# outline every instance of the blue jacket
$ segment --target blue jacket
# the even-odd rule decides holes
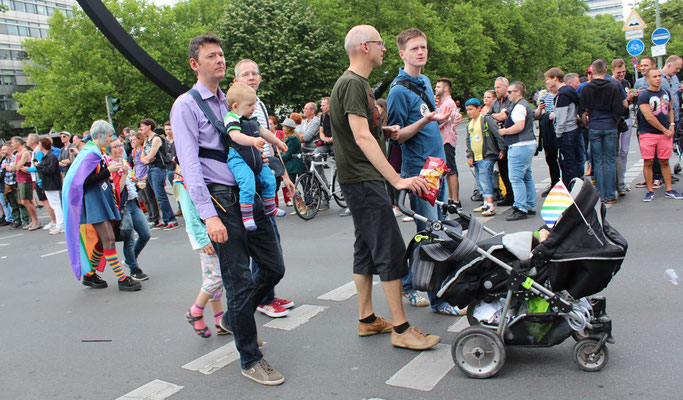
[[[429,79],[422,74],[417,78],[411,76],[401,67],[398,75],[394,80],[387,98],[388,116],[388,125],[398,125],[402,128],[410,125],[421,119],[430,110],[419,96],[403,86],[393,84],[399,80],[406,80],[426,93],[433,106],[435,106],[434,94]],[[445,160],[444,144],[439,127],[437,122],[433,121],[426,125],[412,137],[401,145],[402,155],[402,162],[401,171],[403,176],[414,176],[419,174],[425,163],[428,156],[438,157]]]

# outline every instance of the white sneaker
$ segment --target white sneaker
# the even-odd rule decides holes
[[[43,226],[43,230],[48,230],[48,231],[54,228],[55,226],[56,225],[51,222],[47,224],[48,225]]]
[[[395,217],[399,217],[403,215],[398,209],[394,208],[393,211]]]
[[[407,216],[402,219],[402,222],[413,222],[414,220],[414,218]]]
[[[49,234],[53,235],[60,234],[64,232],[64,229],[60,227],[56,226],[54,226],[49,232]]]

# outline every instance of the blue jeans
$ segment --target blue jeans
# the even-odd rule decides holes
[[[215,201],[222,206],[216,208],[218,215],[227,230],[228,240],[223,243],[213,243],[221,268],[223,282],[227,299],[227,308],[224,319],[233,330],[236,347],[240,354],[241,369],[249,369],[264,357],[257,346],[257,331],[254,314],[259,302],[280,280],[284,274],[284,263],[274,227],[265,214],[263,204],[259,197],[255,198],[253,212],[254,220],[259,229],[249,232],[243,226],[240,209],[238,188],[219,185],[209,185],[209,190]],[[250,257],[259,263],[258,271],[253,277],[249,267]]]
[[[533,144],[518,146],[508,146],[508,164],[509,178],[513,189],[514,201],[513,206],[523,212],[536,209],[536,191],[531,169],[532,161],[537,146]]]
[[[177,223],[177,221],[169,202],[168,197],[164,188],[164,184],[167,176],[165,168],[154,167],[150,167],[148,171],[148,184],[151,184],[160,209],[161,210],[162,218],[164,224]]]
[[[476,179],[483,197],[494,197],[494,189],[493,168],[498,159],[485,159],[474,162],[475,168]]]
[[[564,132],[560,138],[558,138],[558,144],[560,152],[560,165],[562,172],[562,179],[564,184],[569,188],[569,184],[573,178],[582,177],[584,168],[581,159],[582,145],[580,140],[581,135],[578,129],[568,132]]]
[[[276,181],[271,169],[264,164],[261,170],[256,176],[253,171],[236,150],[230,149],[227,163],[237,182],[239,187],[239,202],[245,204],[253,204],[256,191],[256,178],[261,185],[261,191],[262,197],[266,199],[275,197]]]
[[[131,274],[138,269],[137,259],[142,250],[150,239],[151,235],[150,229],[143,212],[139,206],[137,199],[133,199],[126,202],[124,211],[122,215],[121,226],[121,235],[124,240],[123,248],[124,252],[125,262],[131,270]],[[137,232],[138,237],[135,241],[133,231]]]
[[[414,194],[410,194],[409,197],[411,210],[412,210],[418,214],[428,218],[433,221],[435,221],[442,218],[441,210],[437,207],[432,205],[427,201]],[[407,275],[402,278],[403,287],[403,291],[407,293],[416,292],[412,287],[412,276],[409,270]],[[448,191],[445,179],[442,179],[440,189],[436,199],[444,202],[448,202]],[[428,296],[433,310],[435,311],[445,302],[437,297],[435,292],[428,292]],[[418,232],[423,231],[426,227],[425,223],[416,219],[414,221]],[[401,177],[408,177],[411,175],[402,172]]]
[[[259,303],[261,305],[266,305],[270,304],[274,301],[275,297],[274,287],[270,289]],[[280,239],[279,231],[276,222],[275,217],[271,216],[268,218],[272,221],[273,228],[277,238],[279,248],[282,253],[282,249]],[[258,273],[260,268],[258,263],[254,260],[252,260],[252,277],[255,277]]]
[[[4,192],[0,192],[0,204],[2,207],[3,211],[5,215],[5,221],[10,223],[14,221],[12,217],[12,210],[8,200],[5,199],[5,197]]]
[[[593,173],[598,190],[602,201],[614,200],[616,198],[617,182],[616,159],[617,155],[618,135],[618,130],[599,130],[589,129],[589,134],[590,146],[593,162]]]

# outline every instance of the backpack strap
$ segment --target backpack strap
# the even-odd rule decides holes
[[[435,106],[432,104],[427,95],[424,91],[422,91],[410,82],[406,80],[399,80],[395,82],[394,81],[394,85],[399,85],[404,87],[416,94],[418,96],[419,96],[428,107],[431,113],[435,111]]]
[[[221,161],[227,161],[228,151],[230,145],[230,139],[224,124],[216,116],[201,96],[197,90],[192,89],[188,92],[193,98],[200,109],[218,132],[220,140],[224,147],[224,152],[213,149],[200,148],[199,157],[214,159]]]

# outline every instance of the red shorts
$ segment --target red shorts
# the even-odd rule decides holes
[[[656,154],[656,158],[668,160],[672,155],[673,143],[673,138],[670,138],[663,134],[641,133],[639,136],[639,142],[642,159],[654,159]]]

